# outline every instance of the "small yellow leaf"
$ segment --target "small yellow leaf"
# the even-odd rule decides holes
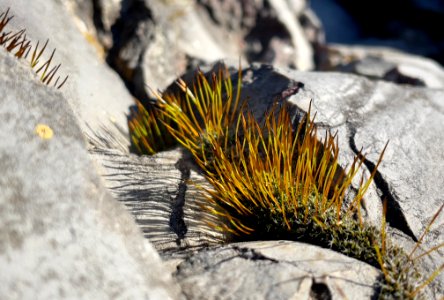
[[[54,134],[53,131],[48,125],[44,124],[38,124],[35,129],[35,132],[40,138],[45,139],[50,139],[52,138]]]

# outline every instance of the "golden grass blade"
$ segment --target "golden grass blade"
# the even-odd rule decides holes
[[[430,248],[430,249],[419,255],[414,258],[412,258],[412,261],[415,261],[423,257],[428,255],[433,252],[443,247],[444,247],[444,243],[442,243],[438,245]]]
[[[415,245],[415,246],[412,250],[408,256],[409,260],[410,258],[411,260],[412,256],[419,247],[422,242],[423,239],[428,232],[429,232],[432,225],[436,220],[437,218],[441,213],[444,207],[444,202],[441,206],[433,216],[429,223]]]
[[[444,263],[434,271],[424,282],[411,293],[410,292],[410,297],[414,298],[420,291],[431,283],[444,269]]]
[[[31,59],[31,68],[34,68],[39,62],[39,60],[43,54],[48,44],[49,40],[46,40],[45,44],[44,45],[40,51],[38,52],[39,45],[39,41],[37,41],[37,43],[34,49]]]
[[[11,8],[7,8],[6,12],[0,14],[1,21],[0,19],[0,32],[4,31],[3,30],[9,22],[15,16],[8,16],[10,9]]]

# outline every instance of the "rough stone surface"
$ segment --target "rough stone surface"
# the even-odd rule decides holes
[[[127,153],[121,149],[112,149],[108,146],[101,143],[95,136],[93,143],[90,152],[95,159],[104,162],[99,172],[106,180],[106,185],[114,196],[126,205],[127,209],[134,215],[137,223],[145,236],[165,258],[182,257],[189,252],[204,247],[221,243],[224,237],[209,227],[206,222],[210,218],[214,219],[202,210],[201,206],[205,200],[203,194],[196,185],[208,187],[206,182],[193,165],[189,156],[179,149],[162,152],[152,156],[139,156]]]
[[[211,63],[218,60],[231,58],[237,60],[260,61],[284,66],[291,65],[304,70],[314,68],[313,52],[309,39],[313,39],[313,22],[306,22],[309,33],[305,31],[298,17],[309,20],[305,1],[270,0],[262,1],[184,1],[180,0],[168,1],[147,1],[130,0],[123,3],[121,17],[116,24],[114,32],[114,47],[110,52],[109,59],[129,85],[139,99],[147,98],[146,82],[153,88],[164,89],[179,75],[185,72],[188,67],[201,63]]]
[[[122,0],[61,0],[66,7],[72,14],[80,30],[91,39],[96,38],[99,43],[95,46],[103,47],[108,50],[112,47],[113,42],[111,29],[116,22],[120,15]]]
[[[388,48],[378,47],[352,46],[335,45],[328,45],[319,52],[320,60],[318,68],[322,70],[352,73],[365,76],[372,79],[377,79],[389,81],[402,84],[407,84],[421,86],[426,86],[432,88],[444,88],[444,69],[436,62],[424,57],[408,54]]]
[[[0,299],[108,299],[115,298],[138,299],[175,299],[179,297],[179,289],[172,281],[170,273],[164,269],[158,255],[151,245],[142,237],[129,213],[107,192],[88,155],[82,133],[76,119],[63,94],[41,84],[26,65],[2,49],[0,51],[0,162],[2,173],[0,181]],[[50,127],[54,133],[51,137],[49,131],[37,133],[39,123]]]
[[[109,126],[112,122],[127,133],[126,114],[129,106],[133,104],[133,99],[118,76],[104,62],[99,60],[95,49],[79,31],[75,24],[72,16],[60,1],[53,0],[49,1],[43,0],[30,1],[26,0],[0,0],[0,9],[3,11],[10,6],[10,14],[15,16],[8,25],[9,30],[26,29],[27,37],[35,43],[40,40],[40,44],[48,39],[50,40],[46,53],[47,59],[53,48],[57,49],[54,59],[54,63],[62,63],[60,70],[60,76],[69,75],[69,79],[61,90],[72,108],[83,130],[88,131],[88,125],[94,131],[98,130],[103,124]]]
[[[9,29],[26,29],[32,42],[50,40],[49,48],[58,48],[54,61],[62,63],[61,75],[70,74],[70,79],[61,91],[55,91],[39,83],[24,65],[0,49],[0,125],[1,129],[0,164],[3,173],[0,183],[0,266],[1,298],[178,298],[180,292],[154,250],[139,234],[132,218],[106,192],[96,171],[105,178],[105,184],[115,198],[124,203],[147,238],[168,262],[170,269],[182,262],[175,274],[186,296],[192,298],[323,298],[371,298],[378,271],[363,264],[321,248],[287,242],[268,242],[215,247],[224,236],[213,232],[206,222],[210,216],[202,211],[203,195],[193,182],[203,186],[207,184],[185,151],[177,148],[149,157],[140,157],[129,153],[125,114],[133,101],[120,78],[104,64],[105,50],[111,48],[107,59],[126,81],[128,88],[143,101],[147,97],[146,82],[153,88],[164,88],[189,68],[223,58],[268,62],[282,68],[256,65],[244,70],[243,93],[258,120],[275,100],[293,102],[295,119],[306,113],[311,99],[319,127],[338,132],[341,165],[348,165],[361,146],[368,155],[365,163],[366,175],[372,170],[386,141],[391,140],[384,160],[365,199],[366,220],[380,225],[382,198],[388,201],[389,236],[409,251],[426,227],[430,219],[444,201],[439,189],[443,186],[444,104],[444,70],[434,62],[385,49],[354,47],[328,46],[326,52],[313,54],[313,50],[322,50],[323,36],[319,21],[303,0],[226,1],[68,0],[0,0],[0,9],[10,8],[14,16]],[[423,241],[421,252],[444,242],[441,214]],[[314,68],[314,55],[320,68],[360,74],[369,78],[428,87],[403,86],[352,75],[295,71],[284,67],[291,66],[304,70]],[[441,249],[423,262],[427,273],[431,273],[444,262]],[[43,140],[35,131],[39,122],[54,129],[54,136]],[[444,293],[444,275],[440,275],[432,287],[438,300]],[[95,166],[88,160],[81,130],[86,131]]]
[[[380,272],[364,263],[329,250],[309,245],[286,241],[269,241],[242,243],[201,251],[178,265],[175,275],[182,287],[185,295],[190,299],[372,299],[376,290],[375,284]]]

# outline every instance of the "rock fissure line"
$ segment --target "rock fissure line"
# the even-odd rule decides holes
[[[378,189],[381,193],[381,201],[386,200],[387,204],[386,220],[388,225],[401,231],[413,239],[413,241],[417,242],[417,239],[415,235],[412,231],[406,219],[398,202],[397,196],[391,193],[389,183],[385,180],[380,172],[376,171],[373,181]],[[352,127],[350,123],[347,123],[346,128],[348,133],[349,139],[349,145],[351,149],[356,155],[360,155],[355,142],[356,129]],[[375,164],[367,159],[364,159],[364,164],[371,174],[375,168]]]
[[[232,246],[232,249],[235,250],[239,257],[249,260],[257,261],[258,260],[264,260],[269,261],[275,263],[279,263],[279,261],[275,259],[271,258],[270,258],[255,250],[250,248],[236,246]]]
[[[188,229],[185,223],[184,218],[184,212],[183,208],[185,203],[185,197],[187,189],[187,181],[189,180],[191,172],[190,167],[186,163],[182,157],[176,164],[176,168],[181,172],[181,177],[176,196],[173,200],[172,209],[169,221],[169,225],[172,231],[176,233],[177,237],[176,244],[180,245],[181,240],[184,239]]]

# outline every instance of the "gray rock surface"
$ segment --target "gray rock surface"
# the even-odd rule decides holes
[[[191,162],[191,158],[180,149],[165,151],[152,156],[139,156],[130,154],[115,146],[105,145],[96,137],[92,137],[92,145],[90,149],[93,158],[103,162],[103,166],[99,168],[99,174],[106,179],[105,184],[114,196],[121,201],[134,216],[144,235],[163,256],[169,259],[176,257],[180,258],[192,251],[211,245],[223,243],[223,236],[208,226],[206,222],[208,218],[215,219],[202,210],[201,206],[205,201],[203,194],[196,185],[210,187]]]
[[[111,29],[116,22],[120,15],[122,0],[96,0],[92,1],[88,0],[62,0],[63,3],[72,14],[81,32],[88,35],[91,38],[95,37],[100,44],[107,50],[111,48],[113,43],[113,39]]]
[[[62,93],[41,84],[23,61],[19,61],[1,48],[0,54],[0,166],[2,173],[0,180],[0,273],[0,299],[178,299],[180,290],[162,264],[155,250],[141,235],[129,213],[107,192],[88,155],[84,139],[76,118]],[[47,126],[45,131],[39,131],[39,124]]]
[[[432,88],[444,88],[444,68],[436,62],[427,58],[409,54],[396,50],[382,47],[358,46],[332,45],[328,45],[319,53],[320,59],[319,69],[326,71],[334,71],[352,73],[365,76],[372,79],[377,79],[389,81],[402,84],[407,84],[425,86]]]
[[[95,49],[81,33],[78,29],[72,16],[60,1],[50,0],[37,0],[33,1],[23,0],[0,0],[0,9],[3,11],[10,6],[10,14],[15,16],[8,25],[9,30],[26,29],[27,36],[34,44],[40,40],[40,45],[49,39],[48,49],[45,54],[47,59],[53,48],[57,49],[54,59],[54,63],[61,63],[60,76],[69,75],[69,79],[61,91],[68,101],[80,123],[82,130],[89,131],[88,125],[94,132],[104,125],[115,124],[127,133],[126,114],[129,106],[133,104],[133,99],[116,73],[107,66],[104,61],[100,61]]]
[[[329,250],[305,244],[286,241],[269,241],[267,242],[254,242],[235,244],[219,248],[204,250],[179,264],[175,275],[182,287],[185,295],[190,299],[371,299],[376,289],[375,284],[380,272],[376,269],[361,262]]]
[[[166,1],[144,1],[128,0],[122,6],[121,18],[115,27],[114,46],[110,53],[110,61],[128,83],[137,97],[144,100],[149,92],[146,86],[146,82],[153,88],[165,89],[178,75],[183,74],[190,66],[194,69],[197,63],[212,63],[218,60],[225,59],[260,61],[284,66],[291,65],[303,70],[314,69],[313,51],[310,42],[313,38],[313,30],[306,32],[299,19],[303,17],[308,20],[306,1],[269,0],[263,1],[184,1],[180,0]]]
[[[151,246],[142,240],[131,218],[105,191],[96,171],[105,179],[105,185],[132,213],[144,234],[172,267],[184,260],[176,274],[187,296],[198,298],[214,295],[283,298],[315,297],[322,290],[328,290],[336,298],[371,297],[377,271],[357,263],[358,269],[349,269],[350,260],[327,250],[294,243],[269,243],[236,245],[202,251],[194,255],[194,251],[219,243],[224,236],[215,233],[205,222],[207,216],[200,207],[204,199],[198,188],[190,183],[206,184],[186,153],[176,148],[150,157],[139,157],[129,153],[125,114],[133,101],[121,80],[102,60],[89,28],[94,27],[101,43],[107,48],[112,47],[109,57],[137,96],[146,97],[146,82],[153,88],[164,88],[190,66],[229,57],[266,61],[278,65],[309,69],[313,67],[311,44],[322,43],[316,18],[305,8],[305,1],[270,0],[266,1],[135,1],[89,1],[0,0],[1,10],[9,6],[15,16],[10,25],[12,29],[26,28],[31,41],[51,39],[49,47],[57,47],[55,60],[62,63],[61,75],[70,74],[69,82],[58,93],[29,78],[29,71],[2,50],[0,70],[1,81],[0,124],[3,136],[0,148],[2,175],[0,195],[0,266],[8,271],[0,276],[2,295],[23,298],[29,295],[45,298],[62,296],[53,293],[60,287],[66,297],[105,298],[121,296],[131,298],[176,298],[179,292]],[[319,127],[338,132],[341,164],[348,165],[361,146],[368,155],[364,168],[371,171],[386,141],[391,140],[384,160],[365,200],[366,217],[369,222],[380,225],[382,199],[387,199],[390,236],[408,250],[425,229],[430,219],[444,201],[439,189],[443,186],[444,104],[444,70],[434,62],[385,49],[329,46],[326,58],[328,69],[347,70],[372,78],[396,81],[413,79],[429,88],[403,86],[347,74],[297,71],[256,65],[244,71],[243,92],[257,118],[261,119],[274,100],[294,103],[296,117],[306,112],[311,99]],[[424,240],[422,251],[444,242],[442,214]],[[442,249],[424,263],[430,273],[444,262]],[[55,130],[52,138],[43,141],[34,131],[39,122]],[[89,150],[96,163],[95,167],[87,158],[83,136],[76,122],[89,138]],[[438,300],[444,293],[444,275],[434,281]],[[316,259],[320,256],[333,258],[309,265],[298,260]],[[362,267],[368,277],[350,280]],[[300,257],[299,252],[310,252],[315,258]],[[292,284],[267,285],[285,281]],[[112,39],[110,29],[115,24]]]

